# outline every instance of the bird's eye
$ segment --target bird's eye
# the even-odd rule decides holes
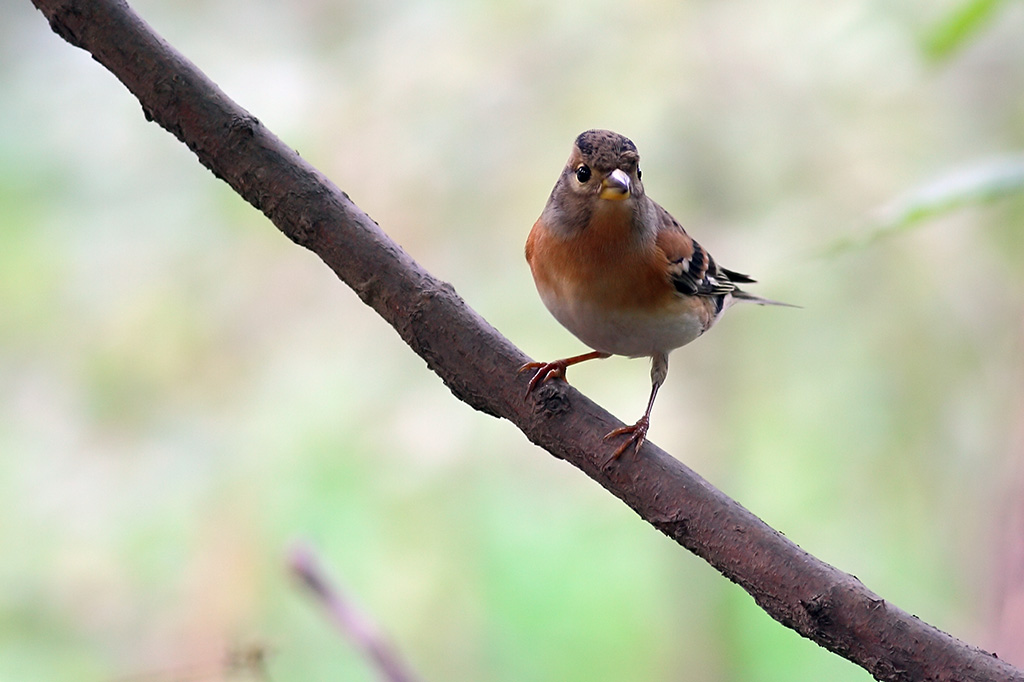
[[[637,178],[639,181],[642,177],[642,172],[640,168],[638,166],[637,171]]]
[[[591,169],[586,164],[579,166],[576,170],[576,177],[578,181],[582,184],[588,182],[591,177]]]

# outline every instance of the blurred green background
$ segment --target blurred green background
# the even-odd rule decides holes
[[[804,310],[736,308],[705,338],[677,352],[653,416],[651,438],[810,552],[856,576],[886,599],[959,637],[1023,664],[1024,432],[1024,200],[1020,193],[1024,121],[1024,4],[994,2],[520,2],[333,0],[138,1],[134,8],[227,92],[337,183],[416,258],[532,357],[551,359],[583,350],[542,308],[521,251],[578,131],[603,126],[630,136],[641,150],[646,188],[725,265],[758,277],[757,294],[801,304]],[[145,118],[133,97],[87,54],[61,41],[27,0],[2,0],[0,92],[0,681],[259,678],[221,662],[227,652],[267,647],[266,672],[272,680],[373,680],[376,673],[331,628],[286,572],[289,543],[305,538],[426,680],[669,681],[869,680],[868,674],[774,623],[746,594],[648,526],[580,473],[529,444],[515,428],[463,406],[356,296],[197,163],[185,147]],[[573,369],[573,384],[630,423],[641,413],[650,385],[645,361],[614,359]]]

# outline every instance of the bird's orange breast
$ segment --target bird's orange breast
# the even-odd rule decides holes
[[[676,295],[669,276],[667,258],[653,242],[646,244],[638,244],[627,222],[598,216],[584,229],[567,239],[550,232],[539,219],[531,231],[526,244],[526,256],[541,297],[594,303],[613,310],[649,311],[671,304]]]

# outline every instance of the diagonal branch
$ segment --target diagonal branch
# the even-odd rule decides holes
[[[990,654],[951,637],[878,597],[853,577],[809,555],[665,452],[648,443],[636,459],[627,458],[605,469],[607,446],[601,437],[620,422],[561,381],[540,388],[532,399],[523,400],[527,378],[516,371],[527,357],[463,302],[450,285],[431,276],[397,245],[337,187],[223,93],[190,62],[165,42],[121,0],[33,0],[60,37],[90,52],[140,100],[145,115],[182,140],[205,166],[263,213],[290,239],[316,253],[361,299],[379,313],[459,398],[477,410],[512,421],[534,443],[576,466],[661,531],[708,562],[748,592],[765,611],[781,623],[868,670],[879,680],[1024,680],[1024,674]]]

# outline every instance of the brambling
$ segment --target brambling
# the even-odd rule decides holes
[[[553,316],[593,351],[552,362],[529,362],[519,370],[535,369],[526,394],[551,378],[565,378],[566,368],[581,362],[617,355],[652,358],[652,387],[646,411],[635,424],[613,430],[604,439],[628,435],[611,456],[614,461],[633,443],[637,453],[646,438],[655,397],[668,372],[668,354],[704,334],[736,300],[759,304],[789,305],[751,295],[736,285],[755,282],[748,276],[720,267],[665,209],[644,194],[638,152],[632,140],[608,130],[589,130],[578,135],[568,160],[526,242],[525,253],[541,299]]]

